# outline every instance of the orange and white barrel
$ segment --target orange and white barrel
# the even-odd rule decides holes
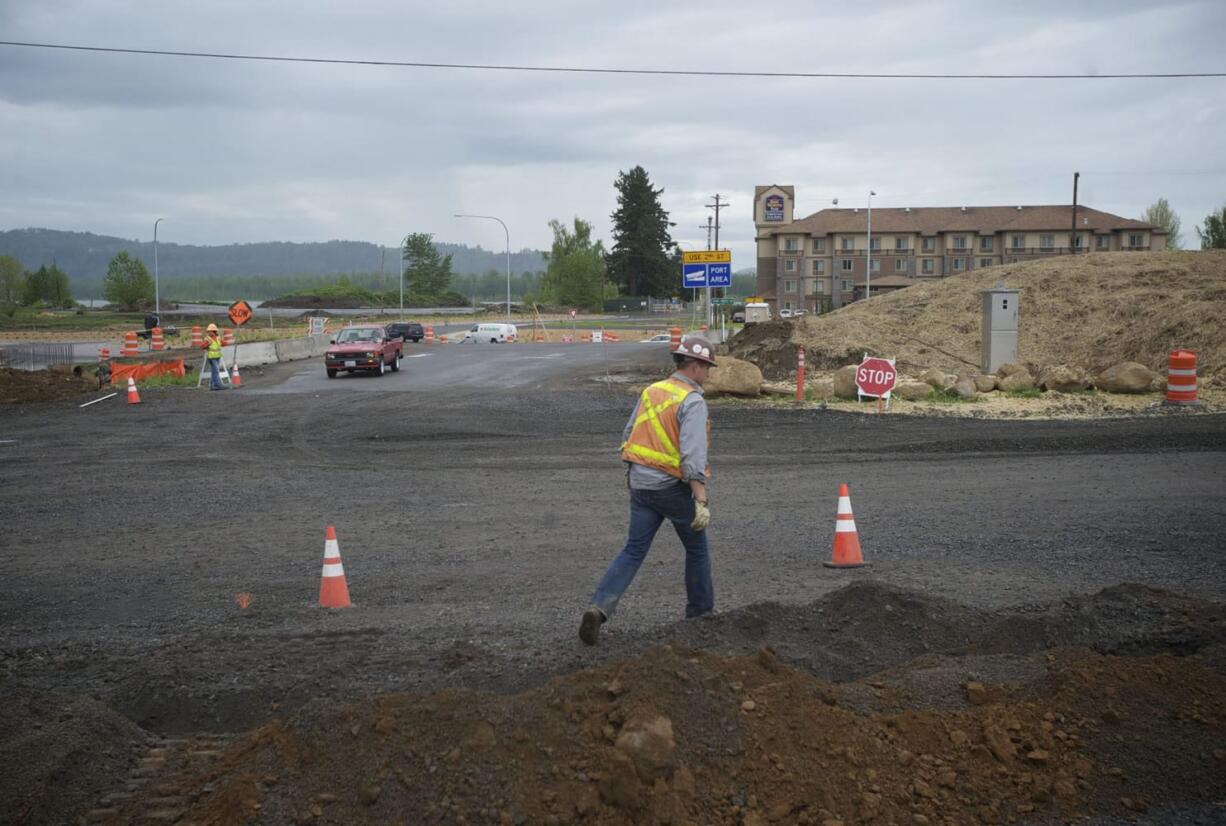
[[[680,346],[682,335],[682,329],[678,326],[669,327],[670,343],[670,351],[676,351]]]
[[[165,347],[163,331],[161,327],[155,327],[151,332],[151,348],[155,351],[162,351]]]
[[[591,332],[586,332],[581,334],[581,341],[585,343],[590,343],[593,339]]]
[[[610,342],[619,342],[620,338],[618,334],[607,331],[603,333],[603,341]]]
[[[1174,350],[1169,353],[1166,401],[1171,404],[1193,405],[1198,403],[1197,365],[1197,356],[1195,352],[1187,350]]]
[[[202,326],[192,326],[191,333],[190,345],[192,348],[199,349],[204,347],[203,334]]]
[[[222,344],[224,346],[232,346],[235,342],[235,334],[233,330],[229,328],[223,329]]]
[[[111,356],[110,348],[103,346],[99,348],[98,357],[100,361],[105,360],[109,360]]]
[[[139,348],[137,335],[135,331],[130,331],[125,333],[123,349],[121,351],[121,356],[126,357],[133,357],[139,354]]]
[[[539,343],[546,343],[546,338],[544,332],[537,330],[534,336],[534,342]]]
[[[439,340],[440,344],[448,344],[448,338],[445,333],[440,335]]]
[[[434,344],[434,329],[432,325],[427,325],[425,328],[425,340],[427,344]]]

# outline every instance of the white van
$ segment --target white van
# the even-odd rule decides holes
[[[503,323],[484,323],[475,325],[465,332],[463,342],[480,343],[505,343],[514,341],[517,334],[516,325]]]

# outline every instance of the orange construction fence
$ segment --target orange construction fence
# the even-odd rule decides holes
[[[165,374],[184,376],[186,372],[183,357],[172,360],[135,364],[113,364],[112,369],[112,384],[126,384],[128,377],[132,378],[138,382],[148,377]]]

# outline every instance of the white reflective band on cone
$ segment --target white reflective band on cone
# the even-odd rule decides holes
[[[1196,369],[1172,369],[1167,370],[1168,376],[1195,376],[1197,373]]]
[[[344,576],[343,565],[339,562],[332,564],[323,564],[322,577],[339,577]]]
[[[325,558],[336,558],[340,556],[339,551],[338,541],[334,539],[325,540]]]
[[[852,510],[849,496],[839,497],[838,504],[838,509],[837,513],[842,514],[851,514]]]
[[[1168,383],[1167,388],[1168,392],[1189,392],[1197,390],[1197,384],[1175,385]]]
[[[836,520],[836,533],[848,532],[853,533],[857,532],[854,520]]]

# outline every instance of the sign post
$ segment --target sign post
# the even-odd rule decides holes
[[[682,262],[683,287],[693,289],[706,288],[706,325],[709,330],[713,325],[713,308],[711,294],[711,288],[728,288],[731,283],[731,250],[708,250],[706,251],[682,251]]]
[[[244,300],[238,300],[228,307],[228,318],[236,327],[240,327],[252,318],[254,314],[252,307]],[[237,354],[238,338],[237,331],[234,340],[234,352],[232,356],[232,363],[237,364]]]
[[[858,367],[855,376],[858,400],[864,397],[876,397],[878,401],[878,412],[883,412],[883,400],[887,405],[897,380],[897,375],[894,359],[870,357],[866,354]]]

